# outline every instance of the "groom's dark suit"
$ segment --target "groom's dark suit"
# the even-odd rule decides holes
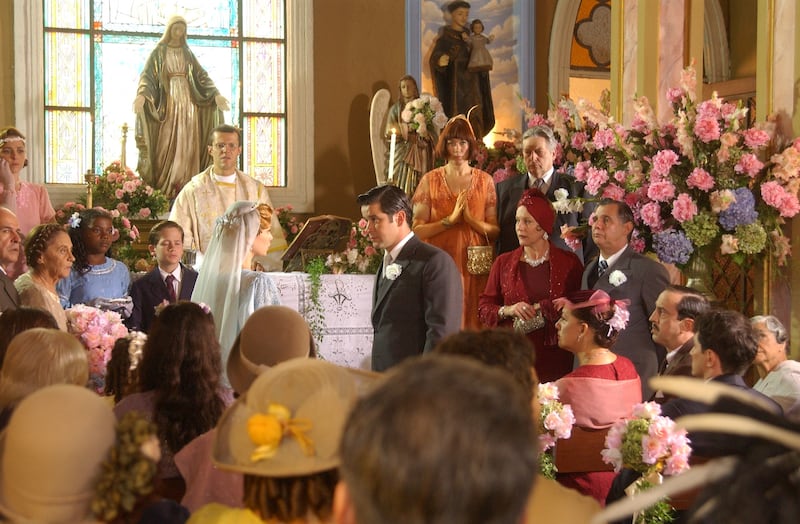
[[[402,269],[394,281],[383,277],[380,268],[375,283],[372,317],[374,336],[372,352],[372,370],[383,371],[399,363],[404,359],[431,350],[444,336],[460,331],[462,314],[463,292],[460,274],[452,258],[447,253],[412,236],[401,250],[394,262]]]
[[[616,353],[626,357],[632,361],[641,379],[644,399],[650,399],[653,393],[648,383],[649,378],[657,374],[659,369],[658,347],[652,340],[649,318],[655,308],[655,303],[659,295],[669,283],[669,276],[664,266],[652,259],[637,253],[629,245],[618,259],[598,279],[597,274],[598,259],[594,259],[586,266],[582,279],[582,289],[596,289],[605,290],[613,299],[629,299],[630,318],[627,327],[621,332],[612,350]],[[624,282],[617,285],[611,283],[609,278],[617,272],[624,277]]]
[[[157,266],[156,268],[135,281],[131,287],[130,294],[134,306],[131,315],[126,322],[129,328],[139,330],[147,333],[155,318],[155,308],[169,298],[166,285]],[[198,275],[196,271],[181,264],[182,270],[182,277],[178,300],[190,300]]]
[[[2,271],[0,271],[0,313],[7,310],[16,309],[19,305],[19,299],[17,291],[11,279]]]
[[[524,191],[528,189],[529,175],[525,173],[503,181],[496,185],[498,224],[500,228],[500,234],[497,240],[496,247],[498,254],[510,251],[519,247],[515,229],[516,213],[519,201]],[[554,171],[551,177],[546,194],[547,199],[552,202],[556,200],[555,191],[559,189],[565,189],[568,193],[568,198],[584,197],[584,186],[570,175]],[[582,213],[556,213],[556,218],[553,230],[550,234],[551,240],[559,247],[568,251],[572,251],[562,239],[560,231],[562,225],[577,226],[582,220],[587,221],[595,206],[586,204]],[[587,235],[579,249],[575,252],[580,260],[584,263],[597,254],[597,249],[592,240],[591,235]]]

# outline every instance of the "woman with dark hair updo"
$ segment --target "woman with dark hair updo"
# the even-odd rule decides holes
[[[119,419],[130,411],[140,411],[157,425],[163,453],[159,466],[159,477],[164,480],[165,496],[179,502],[185,488],[174,460],[174,454],[194,438],[214,427],[226,406],[234,401],[232,392],[221,387],[221,369],[220,350],[215,333],[213,316],[197,303],[182,301],[165,307],[156,318],[145,343],[139,368],[139,392],[123,398],[113,410]]]
[[[29,268],[27,272],[16,279],[15,285],[20,297],[20,303],[25,306],[34,307],[47,311],[53,315],[60,329],[67,331],[67,317],[61,305],[57,291],[57,283],[62,279],[69,276],[75,258],[72,253],[73,244],[63,226],[58,224],[42,224],[35,227],[27,237],[25,243],[25,252],[27,264]]]
[[[576,291],[554,301],[555,308],[561,310],[561,316],[557,324],[559,346],[575,355],[579,365],[575,370],[556,381],[561,402],[572,406],[577,426],[592,429],[608,428],[621,418],[630,416],[634,405],[642,401],[640,379],[633,364],[629,359],[615,354],[611,350],[620,332],[628,325],[629,313],[624,301],[614,300],[603,290],[582,290]],[[598,500],[603,506],[614,477],[614,471],[571,474],[559,474],[557,480],[567,487],[575,489]]]
[[[74,262],[72,270],[67,277],[60,281],[57,287],[62,305],[66,308],[76,304],[83,304],[106,308],[102,303],[109,300],[128,298],[128,290],[130,282],[130,272],[125,264],[108,256],[112,244],[120,233],[113,227],[111,213],[101,208],[92,208],[81,212],[79,216],[69,219],[68,231],[73,245]]]

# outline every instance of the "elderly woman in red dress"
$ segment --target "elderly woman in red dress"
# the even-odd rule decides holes
[[[516,231],[520,246],[515,250],[500,255],[494,262],[484,291],[481,295],[479,305],[479,316],[483,324],[490,327],[501,326],[512,326],[521,331],[527,331],[527,335],[535,347],[536,357],[535,369],[541,382],[551,382],[570,372],[573,366],[573,355],[558,347],[555,326],[558,315],[553,308],[552,300],[580,288],[583,266],[575,254],[559,248],[548,239],[548,232],[553,230],[555,215],[552,205],[538,189],[532,189],[525,192],[520,200],[516,213]]]

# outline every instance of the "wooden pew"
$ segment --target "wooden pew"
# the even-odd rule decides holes
[[[605,446],[605,439],[609,429],[587,429],[574,426],[570,438],[557,441],[553,451],[555,465],[559,473],[573,473],[594,472],[613,471],[613,466],[602,461],[601,452]]]

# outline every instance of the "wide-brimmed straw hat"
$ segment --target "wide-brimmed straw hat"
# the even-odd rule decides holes
[[[339,464],[338,446],[348,412],[357,398],[370,389],[380,375],[370,372],[342,367],[317,359],[292,359],[275,365],[257,377],[245,395],[239,398],[223,415],[218,424],[212,455],[215,465],[221,469],[259,476],[270,477],[304,476],[336,468]]]
[[[241,394],[247,390],[258,375],[276,364],[293,358],[308,357],[314,345],[313,337],[307,324],[302,316],[296,311],[284,306],[265,306],[254,311],[244,324],[231,349],[227,364],[227,375],[234,390]]]
[[[15,522],[65,523],[96,522],[91,516],[90,506],[103,462],[115,441],[116,419],[108,402],[85,388],[73,385],[54,385],[36,391],[23,400],[15,410],[4,433],[0,437],[0,513]]]

